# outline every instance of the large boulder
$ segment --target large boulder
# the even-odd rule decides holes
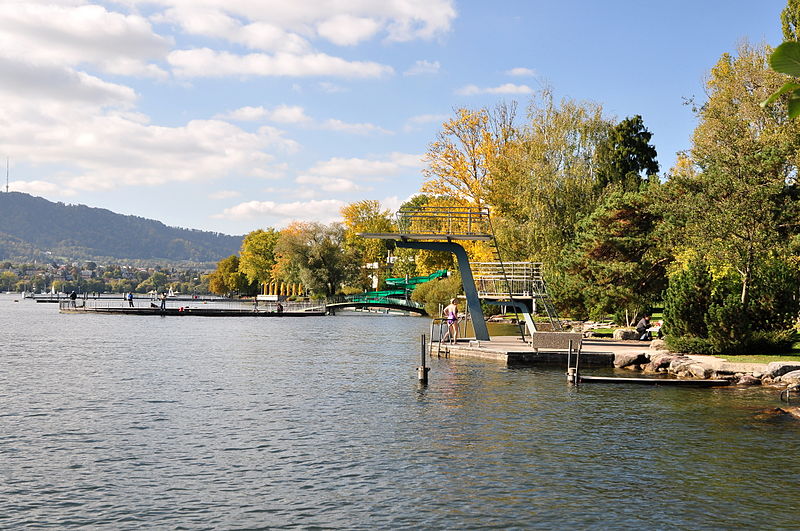
[[[782,375],[779,379],[780,383],[795,384],[800,384],[800,370],[795,370]]]
[[[644,372],[649,373],[666,372],[673,360],[679,356],[668,354],[657,355],[652,353],[650,356],[650,362],[643,367]]]
[[[776,380],[780,377],[788,373],[795,371],[800,370],[800,363],[796,362],[780,361],[776,362],[771,362],[768,364],[766,369],[761,377]]]
[[[613,335],[613,340],[638,340],[639,337],[635,329],[628,329],[620,328],[614,330]]]
[[[757,385],[761,385],[762,381],[758,378],[750,375],[745,374],[740,376],[739,376],[737,382],[736,380],[737,385],[753,386]]]
[[[652,350],[666,350],[666,345],[663,339],[656,339],[651,341],[649,348]]]
[[[618,352],[614,354],[614,367],[619,368],[623,368],[634,365],[647,364],[649,360],[644,353],[634,353]]]

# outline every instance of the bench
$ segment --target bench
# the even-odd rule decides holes
[[[566,332],[537,332],[531,335],[530,345],[537,353],[539,349],[560,350],[568,350],[570,339],[572,342],[572,347],[573,351],[579,351],[583,337],[582,333]]]

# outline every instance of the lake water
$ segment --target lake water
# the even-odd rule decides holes
[[[545,528],[799,528],[800,516],[794,505],[800,496],[800,423],[760,412],[780,405],[776,389],[709,390],[593,385],[568,388],[562,369],[510,368],[490,362],[434,358],[428,388],[421,388],[416,381],[420,334],[428,331],[427,319],[359,313],[310,318],[226,318],[89,315],[60,315],[56,306],[0,296],[0,527],[223,529],[283,528],[412,529]]]

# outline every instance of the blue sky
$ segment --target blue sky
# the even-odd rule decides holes
[[[644,116],[664,172],[674,163],[676,151],[688,149],[695,119],[683,98],[704,99],[703,79],[722,53],[735,51],[741,39],[777,45],[781,39],[779,15],[786,1],[565,1],[337,0],[126,0],[99,2],[76,0],[3,0],[0,9],[0,153],[11,159],[10,188],[66,203],[78,203],[159,220],[169,225],[239,234],[296,220],[333,221],[342,205],[361,199],[378,199],[391,210],[420,189],[423,154],[455,107],[477,108],[515,99],[524,110],[533,92],[549,84],[558,96],[601,103],[608,117]]]

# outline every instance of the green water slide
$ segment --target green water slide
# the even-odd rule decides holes
[[[384,279],[388,289],[383,291],[368,292],[349,297],[353,300],[367,298],[365,299],[384,298],[405,298],[420,284],[447,276],[447,270],[443,269],[426,276],[390,278]]]
[[[413,291],[418,285],[424,283],[447,276],[447,269],[441,269],[429,275],[425,276],[390,278],[384,279],[387,287],[409,291]]]

